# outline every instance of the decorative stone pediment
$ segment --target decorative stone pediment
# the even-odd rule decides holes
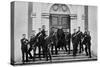
[[[50,9],[50,13],[51,13],[54,14],[52,13],[57,14],[70,14],[70,11],[67,5],[65,4],[56,4],[52,5]]]

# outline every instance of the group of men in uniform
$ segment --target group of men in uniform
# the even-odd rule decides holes
[[[66,53],[68,50],[68,54],[70,54],[70,40],[71,36],[70,32],[67,31],[65,34],[62,28],[59,28],[51,27],[50,31],[50,35],[48,36],[50,36],[51,44],[51,54],[58,54],[58,48],[60,50],[61,49],[65,49]],[[55,30],[56,28],[56,32]]]
[[[22,57],[22,62],[25,63],[23,62],[28,62],[29,60],[28,59],[28,55],[31,60],[32,58],[34,62],[35,60],[35,59],[37,56],[36,55],[36,51],[38,47],[38,54],[39,52],[38,56],[40,60],[41,60],[41,56],[42,57],[46,58],[47,62],[50,57],[50,61],[52,59],[51,56],[48,46],[49,46],[48,41],[49,43],[49,38],[46,33],[45,28],[45,26],[42,26],[42,31],[40,27],[39,29],[39,31],[35,36],[35,31],[33,31],[32,36],[31,34],[30,40],[26,39],[26,34],[21,35],[24,37],[21,39],[21,43]],[[33,53],[30,52],[33,51]],[[29,44],[29,49],[28,47]],[[32,56],[32,54],[33,54],[33,55]]]
[[[74,31],[74,32],[72,35],[69,30],[65,33],[62,28],[60,30],[58,27],[56,32],[53,32],[55,31],[51,28],[52,29],[50,35],[51,36],[52,36],[53,45],[52,46],[51,52],[53,55],[53,46],[55,46],[55,51],[54,51],[56,55],[58,53],[58,49],[56,48],[60,48],[58,47],[63,48],[64,47],[67,53],[67,50],[69,55],[71,53],[71,49],[69,48],[71,48],[71,44],[70,44],[72,41],[73,49],[73,56],[76,56],[78,52],[79,54],[83,53],[84,50],[86,54],[87,57],[88,55],[90,59],[91,57],[91,38],[90,33],[86,28],[84,34],[80,29],[80,27],[78,27],[78,31],[77,32],[75,28]]]
[[[63,33],[59,36],[57,32],[54,32],[53,28],[51,28],[51,31],[49,36],[47,35],[45,29],[45,25],[42,26],[42,31],[40,27],[39,29],[39,31],[35,36],[35,32],[33,30],[32,37],[31,35],[30,40],[26,39],[26,34],[23,34],[23,39],[22,37],[21,42],[22,58],[22,62],[28,61],[28,56],[29,54],[29,58],[32,59],[33,59],[33,62],[37,56],[36,55],[36,49],[38,48],[39,53],[38,56],[41,61],[41,57],[47,58],[46,59],[48,62],[48,59],[52,60],[51,54],[54,54],[54,51],[56,55],[57,53],[58,55],[58,51],[57,47],[60,46],[62,46],[57,44],[61,42],[58,42],[61,36],[62,36],[61,40],[63,44],[64,43],[65,50],[69,52],[68,53],[69,55],[71,50],[70,47],[70,43],[72,40],[73,48],[73,56],[76,56],[78,51],[80,52],[78,53],[81,53],[85,50],[87,56],[89,56],[91,59],[91,39],[90,32],[87,30],[86,29],[84,33],[83,34],[80,30],[80,27],[78,27],[78,31],[76,33],[76,29],[74,29],[74,32],[71,36],[71,33],[69,31],[65,33],[64,33],[62,29],[61,29]],[[33,56],[31,53],[32,49],[33,51]],[[83,45],[85,45],[85,49],[84,49]],[[30,46],[28,50],[28,45]],[[50,45],[51,47],[51,52],[50,49]],[[56,30],[59,31],[59,30],[60,29]],[[78,49],[79,47],[79,51]],[[55,48],[55,51],[54,50]]]
[[[73,32],[72,37],[73,51],[73,56],[76,56],[78,52],[81,53],[85,50],[86,56],[90,56],[88,57],[91,58],[91,38],[90,33],[86,28],[84,33],[83,34],[80,30],[80,27],[78,27],[78,31],[76,33],[76,29],[74,29],[74,34]],[[83,46],[84,44],[85,48]]]

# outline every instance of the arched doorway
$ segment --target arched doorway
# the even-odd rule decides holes
[[[49,28],[50,28],[54,27],[57,28],[62,27],[65,33],[68,29],[70,33],[70,11],[67,5],[63,4],[53,4],[50,9],[49,14],[50,12],[49,21]],[[49,29],[49,30],[50,30],[51,29]]]

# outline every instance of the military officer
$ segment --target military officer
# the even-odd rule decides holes
[[[43,51],[43,57],[45,57],[45,39],[46,35],[45,31],[46,33],[45,29],[45,25],[42,26],[41,37],[41,41],[42,39],[41,43]]]
[[[39,53],[38,51],[39,55],[39,59],[41,60],[41,53],[42,43],[41,34],[42,36],[41,29],[41,28],[38,29],[39,31],[36,36],[35,39],[36,39],[36,43],[34,47],[35,47],[34,52],[34,58],[35,56],[36,49],[38,46],[39,50]]]
[[[65,38],[65,34],[63,30],[62,25],[57,31],[57,39],[58,43],[57,41],[57,46],[60,50],[61,47],[63,50],[63,46],[65,49],[67,53],[66,41]],[[57,52],[58,54],[58,51]]]
[[[84,34],[84,37],[83,44],[85,44],[85,48],[86,56],[90,56],[88,57],[91,58],[91,39],[90,32],[86,30]]]
[[[32,55],[31,52],[33,49],[33,48],[35,41],[35,31],[32,31],[32,34],[30,40],[30,47],[28,51],[28,53],[30,57],[30,59],[32,59]]]
[[[77,36],[76,29],[74,29],[74,34],[73,32],[72,37],[73,49],[73,56],[76,56],[77,52],[78,42]]]
[[[79,52],[80,53],[84,50],[83,47],[83,45],[81,41],[83,36],[83,34],[80,30],[80,27],[78,27],[77,35],[78,39]]]
[[[69,31],[69,30],[68,28],[66,35],[66,37],[65,37],[68,48],[68,54],[70,54],[70,41],[71,35]]]
[[[29,42],[27,38],[26,40],[26,34],[22,34],[23,38],[21,40],[21,44],[22,56],[22,60],[23,64],[25,61],[28,62],[28,54],[27,49],[28,51],[27,46]]]
[[[54,50],[53,52],[55,46],[55,55],[57,50],[56,45],[56,38],[55,34],[56,34],[54,30],[54,27],[52,27],[50,33],[51,45],[51,53],[54,54]]]
[[[43,36],[44,39],[46,35],[45,31],[46,33],[45,29],[45,25],[42,26],[42,31],[41,32]]]
[[[50,52],[50,49],[49,49],[51,45],[50,42],[50,38],[47,34],[47,30],[46,33],[46,34],[44,47],[45,49],[44,48],[46,60],[47,62],[49,58],[51,62],[52,59],[51,54]]]

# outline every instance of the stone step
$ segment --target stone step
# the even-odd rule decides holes
[[[89,60],[87,61],[92,60],[97,60],[97,57],[93,55],[92,54],[92,58],[88,58],[88,56],[86,56],[84,52],[80,54],[78,52],[76,57],[73,56],[72,50],[70,54],[68,54],[68,52],[63,53],[65,52],[63,51],[59,51],[59,52],[56,56],[55,54],[50,56],[52,56],[52,62],[50,60],[46,61],[46,60],[47,59],[42,57],[41,60],[39,58],[37,53],[36,57],[34,62],[32,59],[29,59],[29,62],[24,63],[27,64],[36,64],[47,63],[53,63],[66,62],[79,61],[84,61]],[[23,63],[21,62],[17,62],[14,64],[18,64],[18,65]],[[42,56],[43,56],[44,55],[40,55]]]
[[[71,50],[69,55],[68,52],[65,51],[65,53],[62,49],[62,51],[59,51],[58,54],[52,54],[54,55],[51,54],[52,57],[56,57],[63,56],[72,56],[73,54],[73,52]],[[84,55],[85,57],[85,53],[80,53],[82,54],[77,53],[77,55]],[[39,54],[34,55],[37,57],[35,58],[39,58]],[[43,54],[41,54],[41,57],[43,57]]]
[[[68,62],[73,61],[81,61],[84,60],[82,61],[87,60],[96,60],[98,58],[93,56],[91,57],[93,58],[88,58],[88,56],[85,56],[79,55],[75,57],[71,56],[58,57],[52,57],[52,63],[55,62],[66,62],[70,61]],[[34,61],[31,60],[31,61],[27,63],[34,63],[32,64],[37,63],[51,63],[50,59],[49,61],[46,61],[45,57],[44,59],[43,57],[40,61],[38,58]]]

